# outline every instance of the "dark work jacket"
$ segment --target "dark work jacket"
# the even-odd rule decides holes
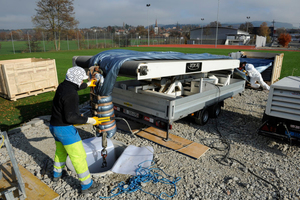
[[[79,101],[79,97],[77,91],[83,89],[87,87],[86,83],[81,84],[80,88],[78,88],[78,85],[66,80],[64,80],[58,87],[56,91],[55,96],[53,100],[52,113],[50,123],[53,126],[66,126],[74,124],[82,124],[86,123],[88,118],[80,115],[79,108],[78,109]]]

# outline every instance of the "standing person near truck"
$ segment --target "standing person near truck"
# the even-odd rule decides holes
[[[81,193],[86,194],[90,192],[95,192],[100,189],[101,185],[93,182],[88,167],[86,159],[86,153],[80,136],[77,130],[72,124],[83,124],[87,123],[95,125],[97,120],[89,117],[80,116],[78,105],[79,105],[79,97],[77,91],[91,86],[91,82],[83,83],[83,80],[88,78],[84,69],[80,67],[76,66],[68,69],[65,80],[58,86],[53,100],[52,113],[50,123],[50,131],[55,139],[56,149],[54,161],[54,166],[53,181],[56,182],[61,178],[63,170],[66,164],[67,155],[69,155],[76,172],[81,183]]]
[[[264,81],[261,75],[255,68],[253,65],[245,62],[241,62],[240,65],[239,69],[243,71],[244,69],[250,78],[250,83],[253,88],[257,89],[261,86],[263,89],[267,90],[271,89],[270,88]],[[255,83],[258,82],[259,84]]]

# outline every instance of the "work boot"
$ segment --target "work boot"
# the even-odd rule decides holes
[[[67,172],[64,170],[60,173],[56,172],[54,172],[53,176],[53,180],[51,181],[55,182],[58,182],[60,178],[61,178],[65,176]]]
[[[100,183],[93,182],[93,183],[88,189],[82,190],[81,189],[81,194],[86,194],[98,192],[102,187],[102,184]]]

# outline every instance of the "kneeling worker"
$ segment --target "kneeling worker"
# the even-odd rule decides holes
[[[72,124],[86,124],[84,123],[96,124],[96,120],[89,117],[80,116],[78,105],[79,105],[79,97],[77,91],[91,86],[90,82],[86,83],[82,81],[88,78],[84,69],[80,67],[76,66],[75,67],[69,68],[66,75],[66,79],[58,86],[53,100],[52,113],[50,124],[50,130],[55,140],[56,148],[54,163],[54,176],[53,181],[55,182],[59,180],[62,175],[63,169],[65,167],[67,155],[69,155],[81,183],[81,193],[85,194],[91,192],[95,192],[99,190],[102,184],[93,183],[88,167],[86,159],[86,153],[80,136],[77,130]]]
[[[261,75],[255,68],[252,64],[247,64],[246,62],[242,62],[240,63],[240,67],[239,69],[243,71],[244,69],[249,76],[250,78],[251,87],[258,89],[261,85],[263,89],[267,90],[271,89],[270,88],[264,81]],[[255,83],[258,82],[259,84]]]

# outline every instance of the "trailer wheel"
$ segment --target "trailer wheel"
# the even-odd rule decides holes
[[[221,105],[222,104],[218,103],[214,105],[210,108],[210,115],[212,118],[216,118],[221,114],[222,108],[221,110]]]
[[[198,111],[198,114],[196,118],[195,119],[195,123],[199,125],[204,125],[208,122],[209,118],[209,112],[207,108],[203,108],[202,110]]]

